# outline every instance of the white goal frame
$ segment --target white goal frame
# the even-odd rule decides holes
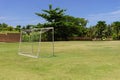
[[[52,56],[54,56],[54,27],[48,27],[44,28],[35,28],[26,30],[26,31],[30,31],[39,30],[39,35],[40,33],[38,45],[38,50],[37,48],[38,52],[37,50],[37,55],[23,54],[25,53],[21,51],[22,37],[23,30],[21,30],[20,36],[19,49],[18,54],[21,55],[34,58],[39,58],[40,56],[40,49],[41,51],[40,46],[41,48],[40,44],[42,40],[41,41],[42,33],[48,32],[46,31],[52,30],[52,42],[51,40],[52,46]]]

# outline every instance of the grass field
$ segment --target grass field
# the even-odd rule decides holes
[[[0,43],[0,80],[120,80],[120,42],[118,41],[70,41],[66,42],[62,41],[64,42],[55,42],[55,57],[44,57],[36,59],[18,55],[18,43]]]

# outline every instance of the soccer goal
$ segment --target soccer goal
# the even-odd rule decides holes
[[[18,51],[19,55],[21,55],[35,58],[44,57],[54,56],[54,28],[52,27],[48,27],[46,28],[41,28],[27,29],[21,30],[21,33],[19,47],[19,53]]]

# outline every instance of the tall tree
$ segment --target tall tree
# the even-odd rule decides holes
[[[66,15],[64,13],[66,10],[58,8],[53,9],[51,4],[50,6],[49,4],[49,9],[47,10],[41,10],[45,13],[37,13],[35,14],[43,18],[48,22],[44,24],[44,27],[51,26],[55,28],[55,40],[68,40],[68,38],[73,36],[77,34],[79,34],[80,30],[83,29],[82,27],[86,26],[87,22],[85,19],[81,18],[76,18],[72,16]]]
[[[55,31],[55,40],[67,40],[70,34],[69,31],[70,31],[68,25],[67,27],[67,23],[66,25],[63,20],[64,20],[64,13],[66,10],[58,8],[53,9],[52,5],[49,5],[49,9],[47,10],[41,10],[45,13],[37,13],[35,14],[43,18],[48,22],[44,24],[44,27],[50,27],[50,26],[54,27]]]
[[[66,10],[58,8],[53,9],[52,5],[49,5],[49,9],[47,10],[41,10],[45,13],[34,13],[37,15],[43,18],[47,21],[51,23],[62,21],[60,20],[63,19],[64,11],[66,11]]]
[[[120,22],[118,21],[112,23],[113,31],[113,35],[115,39],[120,39]]]
[[[55,31],[55,40],[66,39],[67,36],[65,32],[65,28],[63,22],[62,21],[64,14],[64,12],[65,10],[58,8],[53,9],[52,5],[49,5],[49,9],[47,10],[41,10],[45,13],[34,13],[37,15],[43,18],[48,22],[44,24],[44,27],[50,27],[50,26],[54,27]]]
[[[111,25],[107,25],[106,33],[108,34],[106,34],[108,38],[112,37],[113,32],[112,31],[112,26]]]
[[[88,21],[83,18],[77,18],[72,16],[66,15],[63,17],[66,19],[62,20],[67,24],[69,24],[67,26],[72,28],[70,30],[72,31],[69,33],[74,33],[72,34],[78,36],[82,36],[86,35],[86,30],[87,30],[86,26]]]
[[[105,21],[98,21],[98,23],[96,25],[96,33],[95,31],[96,37],[103,39],[101,38],[107,36],[105,34],[106,26],[107,26]]]

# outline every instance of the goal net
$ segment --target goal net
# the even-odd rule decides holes
[[[27,29],[21,30],[21,34],[19,48],[19,53],[18,51],[19,55],[21,55],[35,58],[42,57],[49,57],[54,55],[54,28],[52,27],[48,27],[46,28],[41,28]]]

